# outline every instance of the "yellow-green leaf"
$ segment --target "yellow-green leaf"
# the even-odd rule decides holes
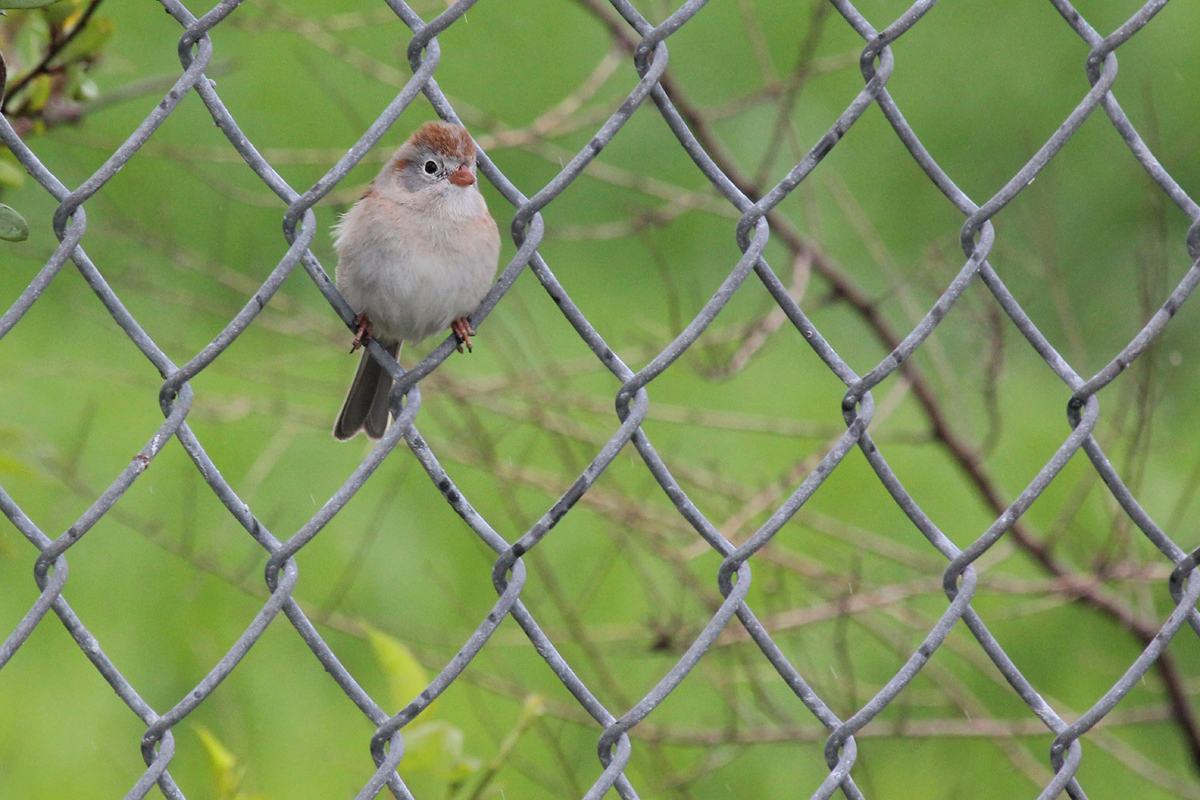
[[[88,22],[85,28],[69,42],[65,48],[52,60],[51,66],[60,66],[95,56],[107,44],[114,34],[115,26],[110,18],[95,14]]]
[[[216,796],[220,800],[234,800],[239,797],[239,789],[243,775],[243,770],[239,768],[236,758],[210,730],[197,724],[194,728],[200,740],[212,778],[217,790]]]
[[[61,29],[72,19],[77,19],[82,15],[88,4],[88,0],[62,0],[43,8],[41,14],[51,26]]]
[[[53,85],[53,80],[49,75],[40,74],[27,86],[27,93],[23,99],[22,108],[29,111],[37,111],[43,108],[51,96]]]
[[[4,475],[28,479],[32,478],[36,475],[27,463],[8,453],[0,450],[0,475]]]
[[[0,152],[0,188],[6,188],[19,189],[24,185],[26,176],[24,169],[16,162],[10,151],[6,149]]]

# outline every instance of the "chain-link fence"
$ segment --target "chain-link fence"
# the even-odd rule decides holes
[[[434,78],[441,56],[436,36],[461,21],[475,0],[460,0],[428,23],[400,0],[387,4],[414,34],[406,48],[413,76],[352,148],[316,183],[301,192],[286,182],[246,136],[206,74],[215,56],[209,33],[237,12],[240,0],[226,0],[198,19],[177,0],[160,0],[182,30],[178,51],[185,71],[150,115],[93,175],[72,191],[45,167],[6,121],[0,122],[0,138],[58,204],[53,227],[62,244],[0,320],[0,339],[14,329],[68,262],[73,262],[121,329],[164,377],[158,399],[166,421],[69,530],[54,538],[0,487],[0,509],[37,551],[35,574],[40,596],[0,646],[0,668],[9,662],[52,611],[92,664],[146,727],[141,746],[147,769],[127,796],[144,797],[156,786],[169,798],[186,796],[168,770],[175,752],[174,729],[213,693],[282,613],[325,670],[376,729],[369,745],[377,770],[357,796],[366,799],[386,789],[397,797],[412,797],[404,780],[405,728],[459,677],[510,615],[543,661],[596,723],[599,764],[585,798],[640,796],[626,772],[640,726],[695,669],[723,631],[740,626],[803,707],[829,731],[824,750],[829,776],[818,786],[797,788],[797,795],[864,797],[855,780],[856,735],[895,701],[957,626],[964,626],[1053,740],[1048,759],[1054,774],[1039,796],[1087,796],[1077,777],[1083,758],[1081,741],[1152,670],[1158,673],[1189,751],[1200,749],[1200,734],[1182,677],[1163,655],[1167,645],[1186,624],[1199,634],[1197,555],[1171,540],[1139,504],[1093,435],[1100,413],[1097,395],[1154,343],[1200,280],[1195,263],[1137,335],[1095,376],[1081,376],[1052,346],[988,262],[996,237],[990,220],[1029,185],[1089,118],[1106,117],[1160,191],[1195,223],[1200,208],[1160,165],[1111,92],[1118,73],[1116,50],[1153,22],[1167,0],[1149,1],[1108,36],[1101,35],[1065,0],[1050,2],[1090,51],[1085,62],[1091,88],[1032,158],[989,199],[970,199],[926,150],[886,87],[894,67],[891,45],[921,23],[935,0],[919,1],[888,26],[878,30],[847,0],[830,2],[865,43],[860,60],[864,88],[786,177],[755,200],[744,191],[748,181],[712,146],[711,132],[674,99],[669,77],[669,38],[704,11],[704,0],[690,0],[656,26],[625,0],[611,0],[610,33],[633,61],[640,79],[617,109],[552,180],[528,198],[480,151],[480,171],[516,209],[510,232],[518,250],[471,319],[479,327],[526,268],[532,272],[597,360],[621,382],[611,435],[566,491],[524,534],[510,543],[474,508],[419,431],[422,383],[456,348],[452,336],[406,373],[374,342],[369,349],[394,376],[394,424],[352,475],[294,535],[283,540],[272,534],[223,477],[187,420],[194,398],[191,382],[249,328],[296,267],[304,271],[351,330],[356,320],[309,246],[320,232],[313,209],[381,139],[421,92],[444,119],[459,118]],[[250,626],[196,687],[169,709],[152,709],[67,603],[69,552],[114,506],[174,437],[217,498],[269,557],[266,575],[270,595]],[[122,302],[87,254],[87,204],[143,146],[193,90],[249,168],[288,206],[282,220],[289,250],[243,308],[208,345],[182,366],[171,361]],[[294,558],[339,512],[403,440],[450,506],[496,554],[492,577],[499,598],[461,649],[420,695],[393,717],[370,696],[342,663],[293,596],[299,576]],[[636,370],[614,354],[538,253],[546,230],[540,213],[577,179],[641,106],[655,107],[693,163],[740,216],[730,230],[743,254],[720,287],[670,344]],[[651,405],[646,389],[693,346],[748,279],[762,282],[789,321],[846,389],[841,407],[847,428],[754,534],[735,546],[693,502],[642,428]],[[894,676],[852,714],[838,716],[791,662],[746,601],[755,555],[791,520],[851,452],[857,449],[904,515],[944,560],[945,610]],[[521,600],[528,572],[523,558],[547,538],[630,444],[691,530],[724,559],[715,580],[724,601],[657,685],[628,708],[609,708],[600,701]],[[869,108],[878,107],[913,160],[962,216],[963,265],[916,327],[889,342],[891,353],[863,376],[855,372],[824,338],[764,256],[771,236],[802,250],[794,232],[771,212],[809,177]],[[984,284],[1012,324],[1072,393],[1068,411],[1070,430],[1055,453],[1012,502],[1002,501],[972,453],[945,434],[942,443],[994,511],[994,522],[962,550],[951,542],[905,489],[872,436],[873,388],[899,373],[972,285]],[[1175,608],[1151,625],[1089,582],[1072,583],[1061,591],[1114,619],[1140,642],[1140,652],[1110,689],[1075,719],[1063,719],[1039,694],[971,606],[978,580],[973,564],[1003,540],[1029,553],[1052,578],[1070,578],[1053,553],[1022,527],[1021,516],[1081,450],[1125,514],[1162,555]],[[834,278],[835,288],[869,317],[869,301]],[[1186,239],[1189,256],[1200,260],[1200,225],[1193,224]],[[918,401],[930,391],[917,383]]]

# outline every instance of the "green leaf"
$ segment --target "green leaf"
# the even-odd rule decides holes
[[[367,632],[368,641],[382,670],[387,681],[391,702],[394,709],[398,711],[418,696],[428,686],[428,679],[425,671],[407,647],[398,640],[376,629],[368,627]],[[422,713],[421,720],[428,720],[431,708]]]
[[[23,241],[28,238],[29,232],[28,224],[21,214],[7,205],[0,204],[0,240],[16,242]]]
[[[0,0],[0,9],[16,9],[37,8],[49,5],[59,0]]]
[[[22,14],[20,26],[13,32],[6,54],[9,64],[10,79],[14,82],[24,73],[28,73],[42,58],[50,42],[50,27],[44,17],[40,14]]]

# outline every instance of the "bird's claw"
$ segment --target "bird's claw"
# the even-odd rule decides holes
[[[460,354],[464,352],[463,348],[464,344],[468,352],[473,352],[472,347],[471,336],[476,335],[477,331],[471,326],[467,318],[463,317],[453,321],[451,327],[453,332],[458,339],[460,343],[456,349]]]
[[[365,313],[360,313],[357,318],[357,326],[355,336],[352,342],[350,353],[354,353],[357,349],[366,345],[373,336],[373,326],[370,320]]]

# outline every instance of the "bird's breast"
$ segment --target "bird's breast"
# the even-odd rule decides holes
[[[448,328],[452,321],[474,310],[489,288],[496,269],[499,246],[498,232],[478,191],[455,188],[455,194],[475,197],[451,197],[439,205],[413,206],[368,196],[348,213],[338,232],[338,286],[353,309],[370,317],[380,338],[415,342]]]

